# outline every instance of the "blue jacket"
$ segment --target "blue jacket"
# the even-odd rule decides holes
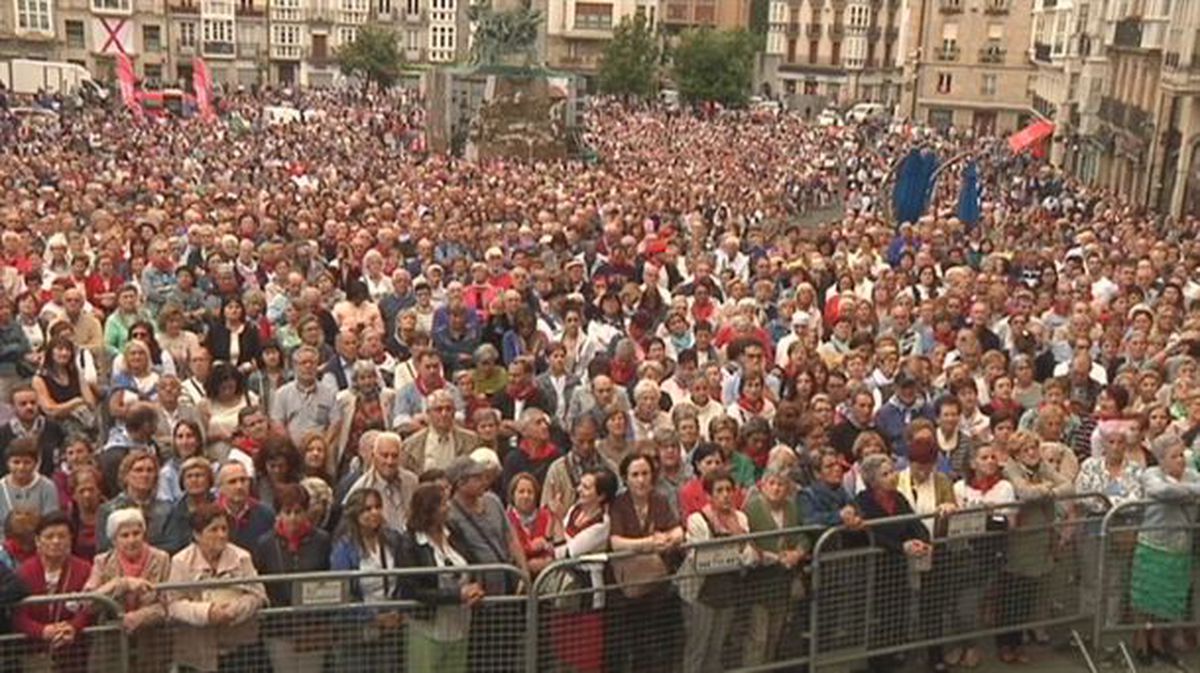
[[[848,492],[842,487],[833,488],[819,480],[813,482],[810,486],[800,491],[800,503],[801,513],[804,525],[815,525],[831,527],[841,525],[841,510],[849,505],[854,505],[854,500]]]
[[[333,542],[330,561],[330,570],[335,571],[355,571],[360,569],[361,561],[361,552],[356,543],[347,535],[343,535]],[[385,527],[381,532],[384,541],[383,550],[384,557],[383,565],[388,568],[397,567],[400,543],[400,534]],[[362,602],[363,596],[361,584],[357,579],[352,579],[349,585],[351,598],[356,602]],[[394,579],[386,579],[385,584],[385,593],[391,597],[396,590]]]
[[[932,408],[920,396],[912,406],[907,406],[894,395],[882,405],[876,415],[876,425],[896,456],[907,457],[908,449],[905,437],[905,431],[910,423],[917,418],[933,419]]]

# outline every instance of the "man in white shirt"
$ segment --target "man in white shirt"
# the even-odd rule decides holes
[[[366,488],[372,488],[380,492],[383,502],[383,516],[387,526],[400,533],[405,530],[412,496],[418,484],[418,479],[416,475],[402,467],[403,459],[403,448],[400,436],[392,432],[382,432],[377,436],[372,457],[372,465],[348,491],[346,500],[356,491]]]

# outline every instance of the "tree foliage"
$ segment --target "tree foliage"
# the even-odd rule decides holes
[[[341,47],[336,54],[342,73],[348,76],[357,76],[368,82],[373,82],[384,88],[391,86],[399,79],[404,63],[404,57],[400,49],[397,35],[393,30],[370,26],[363,26],[358,32],[354,41]]]
[[[759,40],[752,34],[742,29],[734,31],[715,31],[704,29],[685,32],[672,53],[675,77],[681,96],[689,102],[715,101],[727,106],[740,106],[746,103],[752,87],[755,57]]]
[[[605,51],[599,70],[599,88],[605,94],[646,98],[654,95],[657,85],[657,75],[660,53],[658,41],[645,16],[640,13],[630,17],[623,18],[614,31],[614,36]]]

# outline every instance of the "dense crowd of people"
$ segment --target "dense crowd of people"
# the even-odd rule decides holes
[[[265,91],[226,99],[239,123],[131,119],[85,106],[49,119],[0,113],[0,397],[2,596],[94,592],[121,602],[137,669],[321,671],[330,666],[456,671],[498,662],[496,628],[483,599],[529,590],[504,571],[467,572],[474,564],[510,564],[534,579],[556,561],[604,551],[641,553],[541,585],[625,585],[555,624],[549,655],[573,670],[720,670],[730,637],[734,585],[688,571],[722,562],[772,569],[754,607],[743,663],[770,663],[796,627],[797,573],[810,556],[812,537],[787,531],[803,526],[861,528],[872,519],[922,513],[929,524],[881,524],[875,536],[897,561],[878,572],[904,572],[904,556],[939,567],[936,518],[985,505],[987,532],[1048,525],[1067,514],[1055,497],[1101,492],[1110,504],[1153,498],[1135,548],[1129,601],[1093,609],[1134,611],[1148,622],[1183,621],[1192,611],[1192,498],[1200,493],[1200,254],[1196,220],[1166,221],[969,134],[950,137],[902,126],[817,127],[789,114],[763,119],[732,111],[706,116],[596,102],[584,133],[599,162],[473,162],[410,151],[421,131],[420,101],[406,94],[286,93],[306,121],[269,125],[259,111],[284,95]],[[291,630],[258,629],[257,612],[300,600],[274,573],[441,568],[431,575],[365,576],[352,582],[347,600],[378,605],[348,647],[313,647]],[[947,157],[973,150],[983,186],[981,222],[955,218],[953,170],[938,184],[929,214],[914,222],[891,222],[885,192],[894,162],[916,143]],[[1027,622],[1055,559],[1044,538],[1029,535],[972,557],[1007,600],[999,619]],[[11,621],[58,670],[86,670],[90,606],[68,602],[19,606]],[[972,641],[927,652],[931,670],[978,665],[984,650]],[[1152,629],[1138,633],[1137,655],[1170,657],[1190,639]],[[692,543],[774,530],[715,561]],[[996,639],[999,659],[1027,663],[1026,634],[1019,628]],[[797,226],[797,215],[843,201],[845,214],[821,225]],[[678,647],[629,636],[679,623]],[[880,616],[880,648],[895,644],[899,608]],[[191,630],[164,649],[157,635],[167,623]],[[423,609],[399,613],[388,601],[417,600]],[[893,657],[873,657],[872,670],[891,670]],[[1096,558],[1096,530],[1079,543]],[[926,590],[919,611],[942,609]],[[217,591],[196,582],[243,580]]]

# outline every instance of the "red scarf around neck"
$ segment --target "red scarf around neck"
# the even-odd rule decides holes
[[[610,376],[615,383],[620,386],[626,386],[635,380],[637,371],[637,361],[627,362],[619,360],[613,360],[610,365]]]
[[[510,381],[506,387],[506,392],[510,399],[527,403],[533,399],[537,393],[537,386],[531,381],[527,381],[523,384]]]
[[[277,520],[274,529],[278,536],[284,540],[290,553],[297,554],[305,538],[312,532],[313,528],[312,524],[308,519],[303,519],[294,529],[289,531],[284,525],[281,520]]]
[[[888,516],[894,516],[898,511],[899,507],[897,491],[888,491],[880,489],[873,489],[873,493],[877,502]]]
[[[556,447],[552,442],[547,441],[539,445],[528,439],[522,439],[519,443],[519,447],[529,458],[532,462],[542,462],[556,457],[558,452]]]
[[[419,376],[415,379],[414,384],[422,397],[428,397],[431,393],[441,389],[445,386],[445,380],[439,375],[432,384],[428,384]]]
[[[741,394],[738,400],[739,407],[745,411],[755,416],[761,415],[765,407],[765,398],[761,398],[757,400],[753,400],[744,394]]]
[[[1004,478],[1001,474],[997,473],[993,475],[985,477],[978,476],[971,480],[971,486],[982,494],[985,494],[999,482]]]

